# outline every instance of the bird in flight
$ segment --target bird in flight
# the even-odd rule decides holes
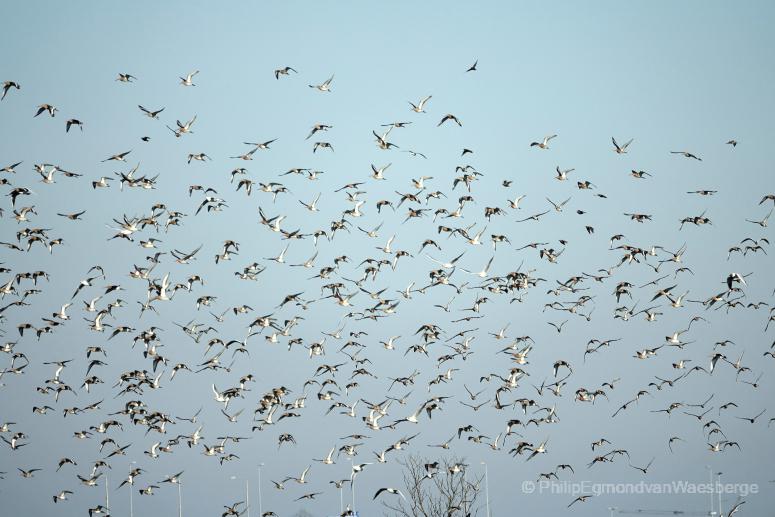
[[[193,83],[193,79],[198,73],[199,75],[199,70],[195,70],[195,71],[189,73],[184,77],[180,77],[180,84],[184,86],[197,86]]]
[[[530,144],[530,147],[536,147],[540,149],[549,149],[549,144],[548,146],[549,141],[557,137],[557,136],[558,135],[554,134],[553,135],[545,136],[542,141],[538,142],[539,141],[535,141]]]
[[[330,92],[332,91],[330,86],[334,78],[334,77],[333,73],[327,80],[320,84],[316,85],[309,85],[310,88],[313,88],[319,90],[317,91],[326,92]]]
[[[618,154],[626,154],[629,146],[633,141],[633,139],[631,139],[626,142],[622,145],[619,145],[614,137],[612,137],[612,142],[614,146],[614,151]]]

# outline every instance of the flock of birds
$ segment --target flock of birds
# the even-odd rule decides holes
[[[559,402],[610,407],[601,434],[627,411],[695,421],[696,436],[668,436],[664,447],[672,455],[697,442],[711,454],[739,450],[743,446],[729,430],[730,420],[769,426],[767,408],[744,407],[721,393],[679,401],[670,392],[702,376],[722,376],[757,390],[775,352],[756,343],[698,343],[692,338],[697,326],[710,326],[731,312],[750,311],[760,320],[763,336],[775,326],[771,294],[763,300],[749,295],[751,286],[772,280],[771,272],[734,271],[706,282],[705,292],[691,292],[683,286],[693,281],[692,259],[744,266],[749,257],[770,252],[767,230],[775,193],[740,202],[739,226],[745,238],[730,244],[727,256],[704,256],[701,239],[713,239],[712,233],[687,235],[686,226],[715,231],[707,211],[675,221],[680,246],[637,242],[637,230],[659,214],[635,212],[606,215],[627,231],[599,240],[590,221],[574,230],[571,220],[605,208],[608,198],[596,183],[572,176],[574,169],[553,168],[559,197],[539,199],[514,191],[519,182],[476,169],[476,149],[463,148],[456,169],[407,179],[387,159],[309,198],[297,199],[292,192],[322,178],[324,171],[296,166],[271,177],[247,169],[260,154],[273,152],[276,139],[249,141],[230,157],[216,158],[197,151],[180,158],[192,167],[200,161],[225,180],[217,185],[175,183],[190,199],[188,206],[168,206],[157,175],[144,172],[131,151],[105,152],[106,159],[87,174],[21,157],[0,169],[5,195],[0,317],[4,334],[0,382],[7,398],[29,374],[31,349],[45,349],[47,375],[33,380],[39,401],[32,409],[36,421],[3,410],[1,426],[3,477],[20,476],[33,484],[39,471],[54,472],[61,488],[48,496],[60,506],[76,491],[90,492],[89,517],[110,513],[99,489],[118,458],[143,458],[109,487],[151,496],[171,485],[186,484],[184,470],[162,477],[153,465],[161,458],[200,455],[217,467],[248,456],[252,439],[276,443],[279,456],[296,444],[297,429],[338,418],[353,430],[334,444],[318,443],[321,454],[299,472],[271,471],[271,485],[291,501],[309,501],[342,487],[412,449],[424,455],[482,447],[528,462],[550,454],[563,428],[570,440],[575,428],[563,419]],[[92,197],[109,188],[148,199],[143,215],[115,214],[112,221],[90,220],[87,208],[55,213],[35,203],[35,191],[68,182],[90,182]],[[428,156],[401,143],[401,131],[411,125],[462,131],[463,122],[452,113],[433,114],[433,96],[425,95],[371,132],[377,152],[406,154],[414,169],[430,170]],[[650,372],[650,382],[624,394],[613,363],[610,377],[592,385],[578,385],[573,376],[613,348],[629,348],[633,363],[669,355],[673,367]],[[539,479],[558,479],[610,463],[622,463],[647,475],[657,454],[617,445],[602,437],[592,443],[588,465],[566,464],[533,473]],[[78,271],[51,272],[36,267],[87,227],[94,244],[87,255],[97,257],[104,246],[120,247],[128,263],[95,264]],[[663,342],[648,345],[603,335],[578,344],[580,332],[607,318],[625,325],[640,319],[657,326],[667,312],[685,321],[679,328],[666,328]],[[166,244],[182,226],[240,206],[253,215],[242,227],[180,247]],[[61,456],[46,464],[28,464],[24,450],[34,447],[38,427],[74,421],[83,426],[57,443]],[[557,347],[517,332],[525,316],[545,319],[560,340],[576,343],[576,349],[557,348],[565,357],[544,366],[530,361],[536,350]],[[276,386],[261,384],[266,369],[278,368],[261,360],[267,346],[285,352],[308,373]],[[581,270],[567,278],[554,278],[552,269],[575,244],[599,250],[597,270]],[[151,398],[158,389],[170,390],[184,375],[194,379],[208,412],[179,406],[174,397]],[[318,121],[305,134],[313,157],[335,151],[334,123]],[[422,442],[445,408],[461,417],[444,443]],[[422,488],[402,486],[400,477],[369,496],[390,506]],[[565,240],[524,242],[525,229],[545,223],[572,234]],[[201,122],[195,114],[167,124],[167,138],[191,139]],[[266,293],[260,286],[268,275],[304,280],[304,290]],[[549,153],[562,139],[554,133],[523,144],[526,152]],[[60,120],[66,110],[45,102],[31,109],[30,116]],[[23,101],[20,82],[4,81],[1,105]],[[165,108],[147,104],[130,108],[158,125],[167,114]],[[78,461],[68,453],[72,440],[90,443],[94,461]],[[336,95],[334,76],[309,86],[308,95]],[[484,182],[505,201],[485,206],[476,192]],[[235,299],[229,282],[256,286],[250,300]],[[57,343],[57,335],[74,326],[85,345]],[[500,428],[480,429],[480,411],[502,416]],[[246,501],[223,501],[223,516],[244,514]],[[627,155],[634,143],[613,138],[606,152]],[[71,117],[64,122],[64,133],[90,131],[84,121]],[[274,71],[275,81],[295,81],[298,71],[288,65]],[[404,358],[402,370],[381,368],[385,353]],[[135,365],[111,362],[117,348],[131,350]],[[629,182],[657,181],[657,174],[634,168]],[[71,297],[57,300],[47,293],[53,283],[73,290]],[[246,241],[258,241],[268,256],[244,256]],[[464,501],[455,501],[447,508],[449,517],[472,513]],[[118,73],[116,88],[130,88],[140,79],[129,73]],[[543,306],[514,317],[514,308],[538,297]],[[401,271],[426,271],[403,286],[395,283]],[[311,316],[325,303],[335,311],[335,321]],[[180,88],[196,87],[199,70],[180,77]],[[679,159],[702,161],[693,151],[667,149]],[[438,460],[425,464],[427,481],[440,474]],[[684,194],[712,200],[717,191],[703,188]],[[379,200],[368,195],[384,183],[393,193]],[[434,313],[433,319],[414,324],[412,310]],[[482,357],[488,371],[470,372],[474,357]],[[464,476],[468,463],[449,466],[449,474]],[[632,282],[633,271],[654,278],[639,285]],[[209,271],[229,270],[216,280],[202,270],[207,261]],[[134,429],[142,429],[141,442],[124,438]],[[569,508],[592,497],[584,495],[566,502]],[[321,214],[334,205],[336,216],[326,221]],[[479,380],[475,386],[458,380],[462,375]],[[177,321],[170,306],[190,317]],[[739,501],[726,515],[736,513],[746,501]],[[348,476],[330,466],[346,464]],[[728,140],[729,152],[736,152],[737,140]],[[137,247],[146,259],[134,264]],[[568,336],[567,324],[580,330]],[[477,62],[464,73],[477,73]]]

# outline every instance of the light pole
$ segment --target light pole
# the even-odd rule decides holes
[[[133,517],[133,496],[134,478],[132,475],[132,465],[136,464],[136,461],[131,461],[131,462],[129,466],[129,474],[131,482],[129,483],[130,489],[129,488],[130,494],[130,517]]]
[[[352,457],[350,458],[351,464],[351,481],[352,503],[352,512],[354,515],[355,511],[355,479],[356,475],[354,468],[353,458]]]
[[[245,500],[247,516],[248,517],[250,516],[249,492],[249,480],[246,479],[246,493]],[[236,480],[240,479],[235,475],[233,475],[228,479],[232,480]]]
[[[714,496],[713,498],[714,493],[713,480],[713,471],[711,467],[707,465],[706,464],[706,468],[707,468],[709,472],[710,486],[710,511],[709,515],[713,516],[715,514],[713,506],[714,506]]]
[[[462,472],[463,478],[463,483],[462,485],[463,489],[462,494],[462,498],[463,512],[465,516],[468,512],[466,497],[468,487],[467,486],[467,467],[464,467]]]
[[[105,480],[106,478],[105,485],[105,489],[106,507],[108,515],[110,513],[109,498],[109,481],[107,471],[105,474]]]
[[[263,461],[258,465],[259,471],[258,487],[259,503],[259,517],[263,517],[262,500],[262,468],[264,465]]]
[[[619,510],[618,509],[617,507],[608,507],[608,509],[610,513],[610,517],[613,517],[615,511]]]
[[[249,491],[249,479],[246,479],[246,503],[247,517],[250,517],[250,512]]]
[[[718,512],[720,516],[721,514],[721,492],[722,494],[721,485],[721,477],[722,473],[721,472],[717,472],[717,477],[718,483],[716,488],[718,489],[718,501],[717,499],[718,505]]]
[[[485,466],[485,480],[486,512],[486,516],[489,517],[491,516],[490,511],[489,484],[488,473],[488,467],[486,462],[482,460],[481,464]]]
[[[182,482],[178,481],[178,504],[179,508],[178,517],[182,517],[182,502],[181,483]]]

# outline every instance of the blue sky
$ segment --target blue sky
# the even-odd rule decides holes
[[[162,328],[163,349],[173,362],[201,363],[205,349],[186,338],[171,322],[214,321],[194,305],[198,295],[216,295],[213,313],[244,303],[256,309],[251,315],[229,316],[218,328],[223,340],[242,339],[251,317],[272,312],[286,293],[303,291],[311,299],[321,291],[309,272],[265,261],[288,243],[258,224],[258,206],[270,215],[286,214],[283,229],[324,229],[350,205],[336,189],[349,182],[364,181],[365,216],[353,222],[367,229],[386,221],[375,241],[355,230],[319,244],[318,268],[344,253],[353,259],[338,274],[357,279],[357,264],[395,233],[395,246],[415,255],[363,287],[394,293],[414,281],[423,286],[435,264],[416,251],[424,238],[434,237],[444,249],[426,251],[444,261],[466,251],[460,267],[477,271],[494,255],[489,243],[476,247],[438,235],[430,217],[404,223],[405,209],[376,213],[375,201],[414,191],[409,179],[430,175],[428,190],[443,190],[449,198],[428,206],[454,209],[463,189],[452,190],[455,165],[471,164],[484,175],[471,189],[475,199],[455,226],[484,225],[483,209],[527,193],[521,209],[493,219],[484,234],[505,233],[514,245],[498,247],[491,274],[503,275],[523,264],[547,280],[517,304],[494,294],[482,310],[485,317],[464,327],[452,323],[480,292],[458,294],[449,315],[432,307],[450,299],[453,290],[439,287],[400,303],[397,314],[374,323],[347,321],[346,331],[367,330],[367,354],[379,379],[363,379],[360,393],[341,400],[383,400],[391,377],[422,371],[408,406],[394,409],[386,419],[399,419],[427,398],[426,384],[436,373],[435,356],[403,355],[419,325],[436,321],[451,335],[463,328],[478,328],[473,357],[456,363],[455,381],[431,392],[456,397],[432,421],[371,434],[356,461],[363,462],[404,434],[422,433],[407,451],[431,456],[427,444],[442,442],[468,421],[493,438],[512,415],[488,407],[474,413],[457,403],[484,373],[510,367],[489,334],[510,323],[509,336],[531,335],[537,344],[530,356],[529,378],[505,399],[538,396],[530,385],[552,377],[551,364],[562,357],[575,367],[562,397],[541,396],[540,405],[556,405],[560,423],[520,431],[534,444],[550,437],[549,453],[530,462],[507,455],[515,436],[501,452],[460,440],[453,451],[477,468],[488,462],[493,514],[563,512],[573,497],[519,494],[520,483],[565,462],[575,465],[571,482],[706,481],[708,464],[730,482],[758,483],[763,493],[749,496],[739,513],[761,514],[772,506],[771,390],[773,362],[762,356],[772,342],[772,329],[765,335],[766,310],[705,311],[701,305],[665,310],[658,322],[614,320],[612,290],[619,280],[640,286],[660,276],[644,265],[623,266],[603,284],[588,283],[596,310],[591,321],[543,310],[555,281],[617,264],[622,253],[607,249],[610,236],[621,232],[629,244],[674,250],[688,244],[684,260],[694,273],[673,281],[695,301],[719,292],[729,272],[751,273],[745,301],[772,301],[771,259],[761,253],[727,258],[727,249],[747,237],[771,237],[771,231],[744,221],[764,218],[770,207],[756,203],[773,188],[767,151],[773,136],[772,4],[754,1],[741,6],[723,2],[553,3],[490,2],[485,6],[436,2],[388,4],[271,2],[224,5],[194,2],[71,5],[31,2],[6,8],[5,50],[0,55],[0,79],[20,82],[0,104],[0,166],[24,160],[10,182],[34,191],[16,204],[37,206],[30,226],[48,228],[67,243],[50,254],[40,246],[25,254],[2,248],[0,261],[14,273],[42,269],[52,276],[28,307],[6,312],[6,340],[16,340],[16,325],[57,311],[92,265],[101,264],[128,304],[111,324]],[[74,473],[87,474],[100,440],[75,441],[71,436],[122,408],[111,387],[122,370],[151,367],[126,335],[109,341],[86,328],[80,302],[98,294],[97,286],[75,300],[70,321],[39,341],[26,333],[16,346],[32,360],[23,376],[3,376],[1,420],[12,421],[29,436],[29,447],[0,450],[0,498],[10,514],[53,512],[50,496],[67,487],[76,491],[56,512],[78,516],[102,500],[102,490],[79,486]],[[298,474],[349,433],[368,431],[359,420],[326,413],[311,388],[303,417],[260,433],[230,449],[240,460],[223,464],[185,447],[155,461],[141,454],[154,441],[125,420],[123,432],[111,434],[121,445],[132,442],[131,454],[114,462],[110,474],[113,515],[126,514],[127,490],[113,491],[132,460],[147,470],[138,487],[185,469],[184,515],[214,515],[240,497],[245,479],[258,483],[257,463],[264,462],[263,507],[288,516],[303,507],[317,516],[338,512],[339,496],[327,482],[348,475],[349,461],[312,466],[310,491],[324,492],[315,505],[292,502],[307,486],[277,492],[265,481]],[[250,433],[250,415],[261,393],[284,384],[297,396],[320,363],[342,363],[341,342],[329,338],[326,358],[309,359],[305,351],[255,338],[230,373],[183,374],[142,397],[149,405],[181,416],[203,407],[205,444],[227,432]],[[137,319],[137,301],[145,297],[145,285],[126,276],[150,254],[133,242],[109,241],[111,219],[146,214],[157,201],[187,214],[181,227],[159,235],[161,251],[203,249],[193,265],[175,265],[167,254],[155,272],[179,282],[197,272],[206,284]],[[86,368],[85,346],[107,345],[109,366],[98,373],[106,383],[56,405],[56,414],[33,415],[29,407],[54,402],[35,391],[53,372],[43,361],[78,358],[62,375],[77,387]],[[750,381],[763,374],[758,390],[739,381],[729,364],[711,377],[698,374],[654,394],[613,420],[609,415],[657,376],[678,376],[670,364],[683,358],[707,366],[715,341],[734,340],[723,353],[751,368]],[[714,392],[713,415],[724,402],[735,401],[740,407],[715,418],[741,449],[710,454],[701,426],[692,416],[650,413],[676,401],[699,403]],[[577,515],[604,515],[607,507],[707,510],[706,496],[605,495],[570,508]],[[326,299],[309,307],[276,310],[277,319],[304,316],[294,335],[308,344],[339,328],[347,311]],[[361,514],[383,512],[370,498],[379,487],[401,484],[395,461],[371,467],[356,480]],[[239,424],[226,423],[209,388],[232,386],[246,372],[257,376],[251,392],[233,405],[246,409]],[[160,175],[156,190],[91,190],[90,181],[139,165],[141,174]],[[602,437],[631,452],[633,465],[655,462],[646,476],[621,461],[587,469],[590,442]],[[694,313],[710,319],[686,334],[695,343],[640,362],[633,351],[662,344],[665,335],[684,328]],[[281,181],[291,191],[272,202],[270,194],[235,192],[228,172],[241,165],[255,182]],[[164,487],[155,496],[134,498],[137,513],[159,514],[176,510],[175,491]],[[194,215],[202,194],[187,195],[192,183],[214,188],[229,206],[224,212]],[[45,186],[31,168],[33,163],[53,163],[84,176]],[[537,250],[515,250],[528,242],[546,241],[559,250],[558,238],[570,242],[556,265],[539,259]],[[622,378],[596,405],[573,402],[573,391]],[[371,133],[385,123],[412,121],[389,135],[400,150],[378,150]],[[258,284],[237,281],[232,273],[255,260],[267,264]],[[289,244],[288,263],[301,263],[317,251],[310,238]],[[103,399],[102,413],[61,418],[61,408]],[[538,223],[513,221],[548,208],[545,198],[570,201],[562,213],[550,212]],[[239,256],[216,266],[212,259],[226,238],[241,242]],[[623,340],[582,362],[585,342],[596,337]],[[241,142],[274,140],[249,163],[228,158],[250,150]],[[194,133],[177,139],[164,127],[197,115]],[[4,204],[3,241],[14,241],[17,229],[9,201]],[[680,219],[705,211],[714,226],[679,228]],[[324,171],[317,182],[281,174],[295,166]],[[613,154],[610,138],[635,139],[626,155]],[[59,107],[56,118],[31,116],[42,102]],[[623,216],[624,211],[654,214],[653,222],[639,225]],[[385,183],[369,179],[370,167],[390,164]],[[80,466],[56,475],[56,461],[67,454]],[[277,434],[291,431],[298,444],[277,449]],[[143,117],[136,105],[165,110],[158,121]],[[557,133],[546,152],[529,147],[530,142]],[[428,95],[427,114],[414,114],[408,105]],[[54,214],[85,210],[84,222],[70,222]],[[311,126],[321,121],[334,127],[305,141]],[[320,212],[311,214],[300,206],[320,193]],[[435,125],[447,112],[457,115],[463,126]],[[385,351],[378,342],[399,334],[398,351]],[[299,72],[275,81],[272,70],[290,65]],[[31,480],[18,477],[16,467],[44,469]],[[331,94],[309,89],[334,74]],[[633,291],[643,309],[656,287]],[[557,167],[575,170],[566,183],[552,179]],[[64,133],[65,119],[82,119],[85,128]],[[758,413],[768,411],[754,426],[733,417]],[[686,439],[672,455],[665,444],[671,435]],[[187,154],[202,152],[213,161],[186,164]],[[195,87],[182,87],[178,78],[195,69]],[[100,161],[129,149],[128,164]],[[138,77],[132,85],[114,81],[119,71]],[[698,154],[702,162],[669,154],[680,149]],[[359,310],[372,304],[363,292],[352,300]],[[570,320],[560,335],[544,322]],[[639,182],[628,175],[632,168],[654,175]],[[331,142],[335,151],[311,149],[317,140]],[[185,422],[174,427],[171,436],[193,432]],[[696,189],[718,190],[712,197],[685,194]],[[592,192],[574,188],[583,179],[597,185]],[[400,151],[409,149],[427,154],[427,161]],[[336,377],[344,385],[351,369]],[[477,72],[464,72],[477,59]],[[451,280],[468,279],[457,270]]]

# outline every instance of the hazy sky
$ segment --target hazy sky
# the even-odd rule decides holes
[[[473,477],[488,463],[492,514],[606,515],[607,508],[708,511],[707,495],[600,495],[566,510],[574,495],[522,494],[521,484],[563,463],[575,467],[558,476],[570,482],[705,482],[708,465],[728,482],[758,484],[761,494],[748,495],[739,515],[763,515],[773,507],[772,358],[763,357],[774,337],[763,332],[769,309],[707,310],[697,303],[675,310],[661,299],[658,322],[614,320],[614,287],[625,280],[636,286],[622,304],[647,308],[656,286],[639,287],[667,273],[660,285],[701,301],[723,290],[728,273],[748,274],[744,303],[773,300],[772,252],[726,256],[744,237],[772,239],[772,231],[744,221],[764,219],[773,203],[756,204],[774,190],[768,153],[773,137],[773,5],[767,2],[491,3],[408,2],[246,3],[167,2],[89,3],[21,2],[5,8],[0,80],[20,83],[0,104],[0,166],[23,161],[2,192],[21,185],[34,191],[15,205],[37,207],[30,223],[14,222],[10,198],[3,201],[2,241],[15,242],[18,229],[40,227],[66,242],[51,253],[37,243],[28,254],[0,248],[4,284],[17,272],[47,270],[51,280],[38,283],[41,293],[4,312],[5,337],[32,361],[23,374],[2,376],[0,419],[28,436],[25,448],[0,447],[2,515],[80,515],[103,501],[104,489],[80,486],[75,474],[88,475],[104,435],[77,441],[72,433],[116,417],[125,427],[108,433],[128,454],[110,461],[111,514],[128,515],[128,490],[115,490],[132,460],[147,471],[136,481],[135,491],[183,469],[184,515],[217,515],[242,497],[246,478],[257,498],[258,464],[263,462],[263,509],[289,516],[303,508],[317,516],[339,513],[339,495],[328,482],[349,476],[349,460],[342,454],[332,466],[314,463],[351,432],[369,434],[354,461],[364,463],[403,436],[421,433],[407,448],[359,474],[355,488],[361,515],[383,514],[373,495],[380,486],[402,488],[398,454],[440,455],[426,445],[442,443],[468,422],[493,439],[511,418],[529,419],[520,410],[470,409],[463,384],[490,400],[499,382],[479,383],[488,372],[505,375],[513,363],[497,352],[519,335],[534,338],[525,380],[501,399],[532,398],[542,407],[555,406],[559,423],[517,429],[500,450],[458,439],[448,453],[467,458]],[[350,332],[360,331],[373,378],[359,377],[360,388],[336,400],[376,402],[409,392],[388,379],[421,371],[406,407],[394,403],[381,425],[408,415],[432,395],[452,396],[441,411],[391,430],[369,431],[360,420],[368,411],[360,402],[354,419],[328,410],[312,385],[301,416],[250,434],[252,412],[263,393],[283,384],[299,397],[318,366],[348,362],[335,376],[343,390],[354,368],[339,350]],[[357,322],[329,298],[301,307],[275,308],[289,292],[319,299],[322,281],[308,279],[339,255],[350,256],[329,282],[359,279],[362,259],[384,257],[379,248],[394,234],[393,247],[413,254],[362,287],[401,302],[394,316]],[[309,359],[308,350],[254,336],[229,372],[168,375],[174,363],[200,364],[211,353],[187,337],[171,322],[197,321],[217,327],[221,340],[242,339],[253,318],[274,312],[276,319],[305,318],[291,333],[308,345],[343,327],[344,340],[326,339],[326,356]],[[202,405],[204,444],[226,434],[252,437],[226,449],[240,459],[222,464],[183,444],[155,461],[143,454],[159,436],[112,414],[135,397],[173,416],[190,416]],[[466,251],[450,281],[481,283],[460,269],[480,270],[493,255],[489,234],[506,234],[512,244],[499,245],[489,275],[529,269],[544,280],[517,304],[511,295],[436,287],[405,301],[394,291],[425,285],[436,264],[418,252],[423,239],[434,238],[443,249],[424,252],[444,262]],[[454,210],[465,188],[451,189],[456,167],[468,163],[482,173],[461,219],[414,219],[404,224],[407,204],[377,213],[375,202],[416,191],[409,179],[432,175],[422,196],[437,189],[449,196],[422,208]],[[583,282],[590,290],[555,297],[546,292],[572,276],[616,266],[623,252],[609,250],[609,238],[623,233],[621,244],[677,250],[686,242],[683,264],[693,270],[674,279],[675,266],[622,265],[603,283]],[[322,230],[353,205],[335,188],[363,181],[364,215],[332,241],[292,240],[283,266],[264,259],[278,255],[289,241],[259,225],[258,206],[269,216],[286,215],[282,229]],[[150,276],[180,282],[196,272],[206,283],[138,318],[138,300],[145,300],[146,283],[127,277],[134,265],[148,265],[139,239],[159,238],[162,261]],[[158,390],[116,398],[119,373],[152,367],[130,337],[153,325],[160,327],[160,352],[171,360]],[[155,202],[187,214],[178,229],[139,232],[134,243],[112,239],[112,219],[148,215]],[[711,377],[701,372],[649,394],[612,420],[613,411],[658,377],[671,380],[696,365],[708,368],[715,341],[732,340],[722,353],[752,370],[740,374],[723,362]],[[101,299],[100,308],[118,297],[128,302],[106,322],[137,329],[113,339],[89,330],[83,303],[117,282],[127,290]],[[74,298],[71,319],[38,342],[33,331],[19,337],[15,326],[57,313],[95,263],[108,274]],[[92,189],[89,182],[139,164],[138,175],[158,176],[157,189]],[[245,408],[237,424],[227,422],[211,392],[213,382],[222,391],[250,372],[256,377],[245,397],[231,402],[228,413]],[[164,485],[151,497],[134,496],[137,515],[171,515],[178,509],[175,489]],[[435,367],[447,339],[463,329],[474,329],[473,355]],[[589,443],[603,437],[612,443],[601,450],[627,449],[635,466],[654,462],[646,475],[628,466],[625,458],[587,468],[595,455]],[[55,399],[37,392],[56,367],[41,363],[75,358],[60,375],[78,392]],[[104,382],[88,394],[80,387],[88,363],[83,350],[96,344],[108,349],[107,365],[93,370]],[[682,335],[686,348],[664,348],[652,359],[637,361],[635,351],[658,346],[697,314],[707,318]],[[531,387],[553,379],[552,364],[562,358],[574,367],[560,398]],[[416,328],[431,321],[447,332],[426,356],[403,352],[420,341]],[[543,308],[546,303],[575,300],[583,294],[595,297],[581,312],[596,308],[590,320]],[[713,417],[736,447],[712,454],[701,425]],[[187,190],[195,184],[214,188],[229,206],[222,211],[194,215],[204,194]],[[194,302],[201,295],[214,295],[213,313],[246,303],[255,311],[217,322]],[[482,247],[435,233],[438,225],[486,229]],[[669,417],[657,411],[676,401],[697,405],[715,394],[702,422],[677,410]],[[32,165],[52,163],[84,176],[42,184]],[[371,131],[396,120],[413,122],[388,136],[400,149],[378,150]],[[547,453],[530,461],[507,453],[521,439],[537,445],[548,438]],[[594,405],[572,400],[576,389],[618,380]],[[559,238],[569,242],[555,265],[539,258],[537,249],[515,249],[538,240],[559,251]],[[276,491],[268,481],[298,475],[311,463],[310,484]],[[250,198],[230,180],[230,170],[244,166],[256,185]],[[233,273],[256,260],[267,267],[256,283],[238,280]],[[239,254],[217,265],[212,260],[226,238],[240,242]],[[538,223],[514,221],[551,208],[545,197],[557,202],[571,198],[561,214],[553,210]],[[197,115],[192,134],[177,139],[164,127]],[[479,296],[488,296],[478,320],[453,324]],[[269,150],[257,150],[252,161],[229,159],[251,149],[242,143],[276,139]],[[62,418],[61,409],[103,400],[100,411]],[[585,344],[591,339],[622,339],[584,360]],[[174,264],[170,250],[190,251],[204,245],[192,265]],[[258,183],[281,182],[291,191],[276,198],[258,191]],[[427,382],[447,368],[458,368],[452,382],[427,389]],[[316,182],[283,172],[295,167],[325,171]],[[713,226],[680,225],[680,219],[705,212]],[[169,425],[166,439],[194,432],[195,424]],[[610,137],[634,141],[625,155],[614,154]],[[58,107],[57,117],[33,116],[43,102]],[[357,312],[376,303],[362,292],[352,300]],[[53,506],[51,496],[66,488],[75,491],[70,500]],[[165,110],[156,121],[143,116],[136,105]],[[411,113],[409,104],[429,95],[425,114]],[[652,223],[631,222],[624,212],[653,214]],[[371,180],[371,167],[388,165],[385,182]],[[488,223],[481,215],[487,206],[507,210]],[[322,122],[334,127],[305,140],[313,124]],[[196,70],[195,87],[181,87],[179,77]],[[436,125],[447,112],[456,115],[463,125]],[[333,75],[332,93],[309,89]],[[564,183],[553,179],[557,167],[575,170]],[[292,502],[306,492],[323,492],[313,503]],[[298,444],[277,446],[277,436],[291,432]],[[68,118],[83,120],[83,130],[63,131]],[[528,144],[556,133],[547,151]],[[203,152],[213,160],[186,164],[188,154]],[[19,477],[17,468],[42,468],[31,480]],[[276,80],[273,71],[286,65],[299,72]],[[292,268],[317,252],[315,269]],[[55,215],[88,210],[78,223]],[[377,240],[355,229],[371,229],[384,220]],[[311,151],[315,141],[329,141],[335,150]],[[320,192],[319,213],[302,208]],[[128,150],[127,163],[100,161]],[[669,153],[680,149],[694,152],[702,162]],[[137,77],[131,85],[115,81],[118,72]],[[653,174],[642,181],[628,175],[633,168]],[[54,406],[48,415],[32,414],[31,406]],[[505,202],[526,193],[518,212]],[[450,314],[435,309],[455,295]],[[55,472],[60,457],[79,462]],[[400,335],[393,351],[378,342]],[[666,444],[672,435],[682,437],[671,454]],[[591,192],[575,188],[584,179],[596,185]],[[717,190],[714,196],[688,195],[696,189]],[[724,512],[737,500],[732,493],[723,498]],[[508,324],[507,340],[490,336]],[[767,410],[753,425],[735,416],[750,417]],[[568,321],[560,334],[546,323]],[[732,401],[738,405],[719,414],[719,405]],[[670,365],[689,358],[685,371]],[[35,286],[23,280],[19,292]],[[464,72],[477,59],[477,71]]]

